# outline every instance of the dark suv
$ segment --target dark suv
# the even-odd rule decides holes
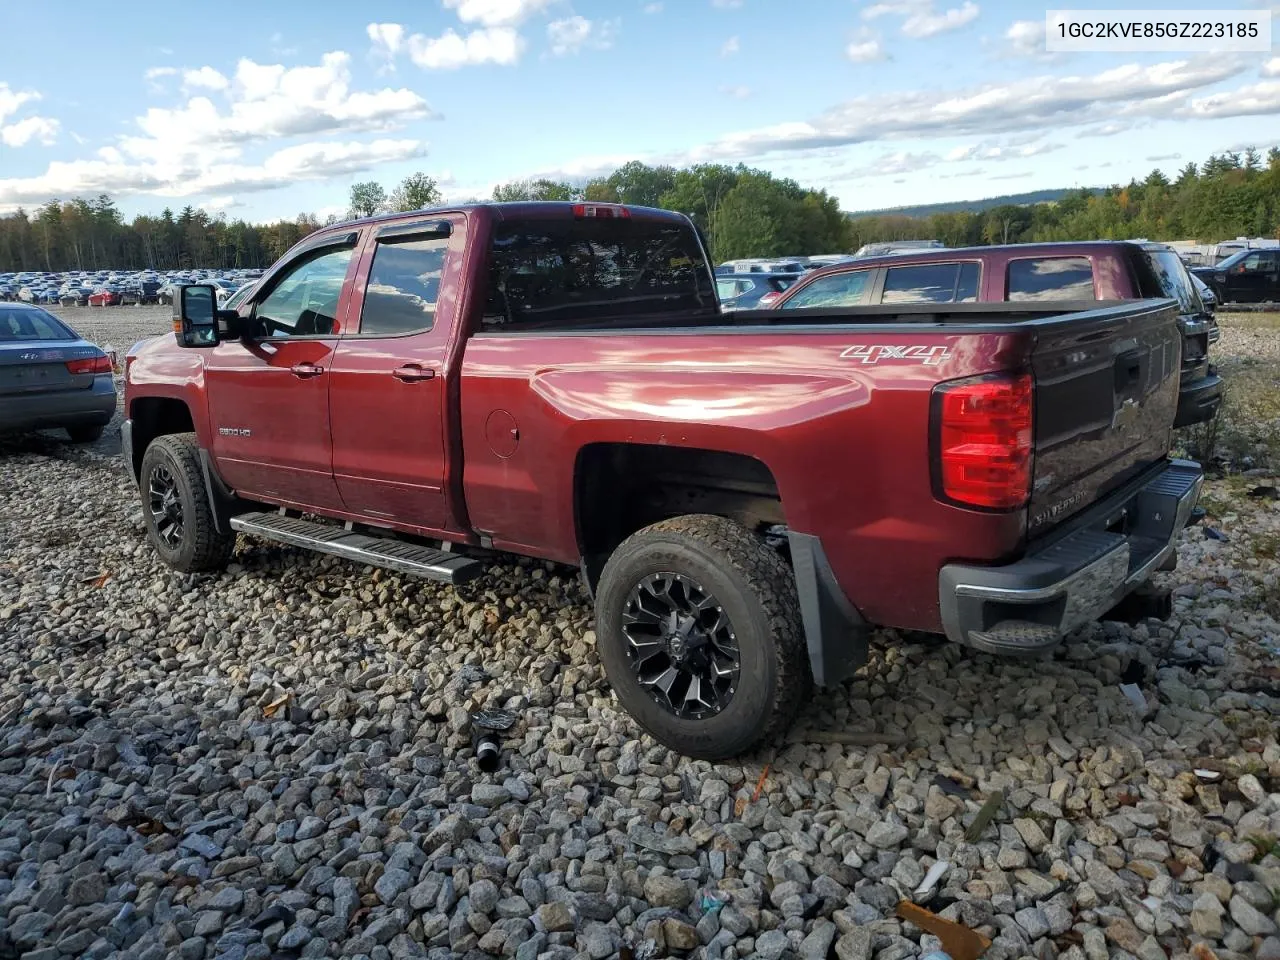
[[[1280,249],[1249,249],[1236,253],[1212,267],[1193,268],[1192,272],[1211,288],[1221,303],[1240,303],[1280,301]]]
[[[1151,242],[1099,241],[1087,242],[1024,244],[933,250],[859,259],[814,272],[792,286],[771,305],[777,309],[911,303],[1016,302],[1045,303],[1170,298],[1178,301],[1183,347],[1178,411],[1175,426],[1181,427],[1212,419],[1222,400],[1222,381],[1208,360],[1209,345],[1218,339],[1217,323],[1201,301],[1184,264],[1170,247]]]

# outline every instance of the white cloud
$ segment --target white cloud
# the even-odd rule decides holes
[[[246,206],[243,202],[238,200],[232,195],[213,196],[199,204],[203,209],[216,212]]]
[[[740,41],[739,37],[735,35],[727,39],[722,45],[720,49],[720,57],[728,57],[737,54],[740,50]]]
[[[1149,156],[1144,159],[1148,162],[1161,162],[1173,160],[1178,160],[1182,159],[1182,153],[1172,153],[1170,154],[1165,154]]]
[[[52,162],[42,175],[0,179],[0,204],[42,202],[49,197],[105,192],[117,195],[144,192],[168,196],[221,195],[282,187],[298,180],[324,179],[424,155],[426,146],[417,139],[380,138],[371,142],[322,140],[328,134],[391,130],[407,121],[435,116],[420,95],[406,89],[351,90],[350,56],[342,51],[325,54],[319,64],[289,68],[242,59],[226,89],[229,103],[220,108],[206,96],[195,96],[176,108],[151,108],[135,119],[136,130],[84,159]],[[253,163],[243,159],[245,148],[295,137],[309,140],[273,151]],[[30,136],[46,136],[48,129],[30,125]]]
[[[439,37],[431,38],[416,33],[407,39],[409,54],[414,63],[425,69],[456,69],[463,66],[490,63],[501,65],[512,65],[519,61],[525,42],[513,28],[495,27],[471,31],[464,37],[449,28]]]
[[[974,21],[980,13],[980,7],[971,0],[964,0],[961,6],[940,11],[935,8],[933,0],[885,0],[865,8],[861,16],[868,21],[888,16],[898,17],[902,20],[900,31],[903,35],[913,39],[921,39],[958,29]]]
[[[56,140],[60,125],[58,120],[37,116],[30,116],[7,126],[0,127],[0,140],[9,147],[22,147],[35,140],[46,146],[53,144]]]
[[[164,66],[148,68],[144,74],[144,79],[148,81],[154,81],[163,78],[177,75],[180,71],[174,67]]]
[[[402,25],[395,23],[369,23],[366,28],[366,32],[374,46],[375,50],[383,53],[388,56],[398,54],[404,45],[405,31]]]
[[[1261,69],[1261,74],[1266,77],[1276,77],[1280,76],[1280,57],[1275,57],[1266,62]]]
[[[212,193],[247,192],[281,188],[302,180],[320,180],[362,172],[383,163],[398,162],[425,156],[426,146],[417,140],[378,140],[371,142],[325,142],[305,143],[274,152],[259,164],[218,163],[198,171],[169,169],[158,163],[129,163],[118,158],[51,163],[45,173],[36,177],[0,179],[0,206],[40,203],[54,196],[90,195],[104,192],[117,196],[143,192],[178,197]]]
[[[652,2],[645,5],[642,12],[647,15],[651,15],[661,13],[663,9],[663,2]]]
[[[1180,113],[1185,116],[1203,119],[1264,115],[1280,113],[1280,81],[1264,81],[1253,85],[1194,99]]]
[[[198,69],[188,69],[183,72],[183,86],[189,88],[202,88],[216,91],[226,89],[229,85],[229,81],[223,74],[209,66],[205,66]]]
[[[728,10],[741,8],[743,4],[743,0],[711,0],[711,4],[713,8],[721,10]]]
[[[1109,122],[1122,115],[1131,126],[1136,117],[1226,116],[1267,111],[1270,96],[1280,92],[1261,89],[1277,85],[1260,84],[1246,92],[1245,102],[1232,102],[1240,93],[1197,101],[1194,110],[1188,106],[1192,93],[1241,73],[1245,63],[1216,55],[1193,60],[1124,65],[1090,75],[1043,75],[955,90],[948,96],[922,90],[862,95],[842,103],[809,120],[788,122],[731,134],[686,153],[683,162],[757,157],[774,152],[796,152],[883,139],[1009,133]]]
[[[23,105],[40,99],[40,95],[34,91],[13,91],[7,83],[0,82],[0,121],[17,112]]]
[[[724,86],[720,88],[720,92],[732,98],[742,100],[749,98],[752,93],[751,89],[744,85],[737,85],[733,86]]]
[[[239,61],[231,89],[230,109],[223,113],[205,96],[196,96],[179,108],[151,108],[136,121],[143,135],[122,138],[120,146],[129,155],[140,159],[183,158],[198,164],[201,155],[215,148],[288,137],[366,130],[382,131],[406,120],[433,117],[432,109],[419,95],[407,89],[386,88],[372,92],[351,91],[350,56],[341,51],[324,54],[319,65],[286,68],[281,65],[263,65],[247,59]]]
[[[846,58],[855,63],[873,62],[885,59],[885,53],[883,45],[878,35],[863,34],[860,38],[854,39],[847,45],[845,52]]]
[[[465,23],[478,23],[485,27],[510,27],[519,25],[531,16],[547,9],[559,0],[444,0],[445,7],[456,11],[459,20]]]
[[[553,56],[562,56],[575,53],[586,47],[597,49],[607,49],[612,46],[619,25],[617,21],[592,21],[580,16],[573,16],[564,19],[553,21],[547,25],[547,34]]]
[[[1040,56],[1046,53],[1045,20],[1020,20],[1012,23],[1005,33],[1004,38],[1008,42],[1011,52],[1017,56],[1030,57]]]

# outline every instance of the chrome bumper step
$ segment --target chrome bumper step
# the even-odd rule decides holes
[[[230,527],[238,532],[347,559],[359,563],[456,585],[472,580],[483,572],[483,564],[469,557],[407,542],[374,536],[335,526],[311,522],[277,513],[255,512],[231,517]]]

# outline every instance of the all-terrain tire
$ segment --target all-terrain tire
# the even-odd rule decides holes
[[[219,532],[216,526],[199,457],[199,446],[194,433],[162,435],[151,442],[143,456],[139,486],[144,519],[149,539],[165,563],[176,570],[187,573],[220,571],[226,567],[234,550],[236,535],[232,532]],[[174,543],[167,543],[160,533],[150,502],[152,481],[158,470],[162,470],[172,479],[176,501],[181,511],[181,533]]]
[[[77,426],[66,427],[66,431],[71,441],[78,444],[95,442],[102,437],[105,428],[105,425],[97,425],[87,426],[81,425]]]
[[[779,735],[790,725],[813,686],[793,573],[781,557],[742,525],[714,515],[687,515],[648,526],[625,540],[607,561],[599,581],[595,602],[597,645],[608,678],[623,706],[651,735],[671,749],[691,758],[715,760],[733,758]],[[633,588],[654,573],[672,573],[691,578],[713,595],[732,625],[739,649],[739,679],[731,699],[720,713],[700,718],[682,718],[655,700],[636,675],[628,653],[629,644],[623,632],[623,612]]]

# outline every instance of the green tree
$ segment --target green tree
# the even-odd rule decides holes
[[[384,208],[387,202],[387,197],[385,191],[381,185],[374,181],[354,183],[350,189],[349,205],[350,213],[353,218],[359,218],[372,216]]]
[[[581,199],[581,194],[568,183],[543,178],[531,180],[519,180],[495,186],[492,200],[500,202],[523,201],[565,201]]]
[[[412,211],[434,206],[442,202],[442,195],[435,179],[422,172],[417,172],[405,178],[392,192],[389,204],[391,211]]]

